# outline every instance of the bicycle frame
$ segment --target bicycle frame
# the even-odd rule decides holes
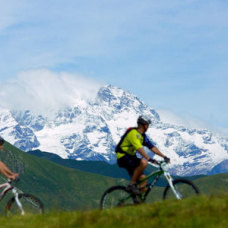
[[[15,188],[14,187],[11,183],[11,180],[8,180],[8,182],[1,184],[0,185],[0,189],[3,188],[4,188],[0,195],[0,202],[3,199],[7,192],[11,190],[15,198],[15,201],[17,205],[21,212],[21,215],[24,215],[25,213],[23,209],[22,205],[19,199],[19,193],[17,189]]]
[[[145,186],[146,188],[147,186],[147,191],[143,194],[141,199],[142,199],[144,202],[147,196],[158,180],[163,173],[164,175],[164,171],[163,168],[160,167],[160,170],[157,170],[153,172],[141,180],[137,182],[137,184],[138,186],[145,181],[153,177],[154,177],[153,181]],[[126,200],[128,200],[131,196],[131,195],[130,193],[127,197],[120,199],[117,205],[118,205],[125,201]]]
[[[148,195],[157,182],[161,175],[164,175],[167,182],[168,182],[167,186],[164,186],[163,199],[172,199],[173,197],[180,200],[189,196],[193,196],[199,194],[198,188],[190,181],[186,179],[182,178],[175,178],[175,181],[167,170],[166,172],[166,167],[165,167],[167,163],[164,161],[158,162],[160,161],[155,161],[157,165],[150,163],[149,164],[159,168],[153,171],[147,176],[141,180],[137,181],[136,186],[133,186],[135,188],[130,188],[131,186],[125,186],[121,185],[113,186],[107,189],[103,194],[101,198],[100,205],[100,209],[111,208],[121,206],[129,206],[133,204],[137,204],[145,202]],[[148,202],[154,200],[157,195],[156,193]],[[161,189],[156,189],[159,191]]]
[[[0,195],[0,200],[2,200],[3,199],[5,195],[8,191],[13,189],[13,186],[8,182],[6,183],[0,184],[0,189],[3,188],[4,188]]]
[[[142,200],[145,200],[147,196],[151,190],[155,185],[162,174],[164,175],[169,185],[176,197],[176,198],[180,200],[182,198],[179,192],[174,188],[173,183],[173,179],[170,174],[170,173],[165,170],[165,165],[167,164],[163,162],[157,166],[150,163],[147,164],[150,164],[152,166],[159,167],[160,169],[153,172],[138,182],[137,181],[137,185],[139,185],[145,181],[153,177],[155,177],[154,178],[151,183],[148,184],[144,187],[147,187],[147,191],[142,195]]]
[[[143,194],[141,200],[145,201],[147,196],[158,180],[163,173],[164,175],[164,171],[160,166],[160,170],[157,170],[153,172],[141,180],[137,182],[137,184],[138,186],[145,181],[153,177],[154,177],[153,181],[145,186],[141,188],[147,187],[147,191]],[[131,194],[130,193],[127,197],[120,199],[117,205],[121,204],[121,203],[130,198],[131,198]],[[137,203],[137,199],[133,199],[136,200]]]

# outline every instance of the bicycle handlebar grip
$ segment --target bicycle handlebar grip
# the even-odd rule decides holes
[[[14,181],[14,182],[18,182],[20,179],[20,177],[16,177]]]
[[[151,163],[156,163],[158,162],[154,159],[150,158],[148,161]]]
[[[170,163],[170,158],[169,158],[165,156],[164,159],[164,160],[166,163]]]
[[[7,181],[8,183],[12,183],[13,181],[16,182],[17,182],[21,179],[18,177],[16,178],[14,179],[16,180],[9,179],[8,177]]]

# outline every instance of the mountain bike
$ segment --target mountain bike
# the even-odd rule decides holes
[[[2,184],[0,184],[0,189],[3,188],[3,189],[0,195],[0,201],[4,198],[6,194],[10,191],[12,192],[13,196],[8,202],[5,208],[5,212],[7,216],[12,215],[21,214],[19,215],[24,215],[28,213],[32,213],[35,214],[39,213],[40,214],[44,213],[44,210],[42,202],[36,197],[34,195],[28,194],[23,193],[22,191],[12,185],[12,180],[8,179],[7,181],[4,179],[6,182]]]
[[[200,193],[196,185],[192,182],[186,179],[182,178],[174,180],[168,172],[167,173],[165,166],[168,164],[164,161],[155,161],[156,165],[148,162],[148,164],[158,168],[157,170],[149,174],[148,176],[137,182],[137,187],[141,190],[146,189],[146,191],[141,194],[137,195],[132,192],[127,191],[126,186],[114,186],[106,190],[102,196],[100,203],[100,209],[106,209],[110,208],[130,205],[137,204],[145,202],[150,192],[157,182],[161,175],[164,175],[168,183],[164,190],[163,195],[163,200],[175,198],[176,199],[181,200],[181,199],[197,195]],[[141,184],[148,179],[148,183],[146,186],[140,187]]]

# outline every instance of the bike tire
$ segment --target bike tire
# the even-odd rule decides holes
[[[24,193],[18,195],[19,200],[21,203],[25,214],[43,214],[44,212],[44,208],[42,202],[36,196],[29,194],[24,194]],[[19,214],[23,215],[22,211],[21,211],[16,202],[15,197],[12,197],[8,202],[6,206],[5,211],[7,216],[14,215],[19,215]]]
[[[129,206],[135,204],[137,204],[137,200],[135,195],[128,192],[124,186],[113,186],[105,191],[101,198],[100,204],[100,208],[101,210],[106,209],[108,209],[116,207]]]
[[[199,190],[196,185],[192,182],[186,179],[177,179],[173,181],[174,188],[177,190],[181,197],[181,199],[195,196],[199,194]],[[169,199],[177,199],[177,198],[173,192],[170,186],[168,185],[165,189],[163,194],[163,198],[164,200]]]

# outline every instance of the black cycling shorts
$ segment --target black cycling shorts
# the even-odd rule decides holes
[[[125,154],[125,155],[117,160],[117,162],[119,166],[119,167],[124,168],[128,171],[129,175],[132,177],[133,174],[135,169],[139,166],[141,159],[136,156],[133,156]]]

